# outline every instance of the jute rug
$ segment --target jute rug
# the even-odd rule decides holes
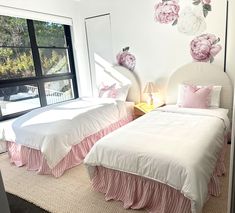
[[[125,213],[129,212],[147,213],[143,210],[124,210],[121,202],[113,201],[105,202],[103,194],[91,190],[89,179],[85,167],[81,165],[69,170],[61,177],[57,179],[50,176],[38,175],[34,172],[25,170],[26,167],[18,168],[10,164],[8,158],[7,154],[0,154],[0,168],[2,173],[6,191],[22,198],[50,212],[57,213]],[[227,176],[221,178],[222,186],[222,193],[220,197],[211,197],[209,201],[206,204],[203,213],[225,213],[227,208],[228,173]],[[228,148],[226,159],[226,165],[229,169],[229,150]]]

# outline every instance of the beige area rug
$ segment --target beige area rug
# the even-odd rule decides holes
[[[50,212],[57,213],[128,213],[126,212],[147,213],[143,210],[125,210],[122,206],[121,202],[113,201],[105,202],[103,194],[91,190],[89,179],[85,167],[81,165],[69,170],[61,177],[57,179],[50,176],[37,175],[35,172],[27,171],[24,167],[18,168],[10,164],[6,154],[2,154],[0,157],[0,168],[2,173],[5,186],[7,192],[14,194]],[[203,213],[226,213],[227,203],[228,173],[226,176],[221,178],[222,186],[222,193],[220,197],[211,197],[209,201],[206,204]],[[226,165],[229,169],[229,150],[228,148],[226,159]]]

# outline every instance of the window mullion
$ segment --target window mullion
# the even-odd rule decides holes
[[[65,35],[66,43],[68,47],[69,64],[71,72],[71,73],[75,74],[74,75],[72,82],[73,84],[74,96],[75,98],[79,97],[78,91],[77,80],[75,76],[76,76],[76,71],[75,67],[73,51],[72,46],[72,39],[71,35],[70,26],[64,25],[64,31]]]
[[[37,76],[41,77],[43,76],[41,64],[39,52],[36,40],[35,30],[33,22],[33,20],[28,20],[27,18],[27,23],[29,35],[32,52],[34,64],[36,75]],[[46,95],[44,85],[42,81],[38,80],[37,83],[38,83],[39,91],[39,96],[41,104],[41,106],[46,106],[47,104]]]

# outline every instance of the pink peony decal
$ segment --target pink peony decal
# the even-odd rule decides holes
[[[208,14],[208,12],[212,10],[211,4],[211,0],[193,0],[193,4],[196,5],[202,4],[203,14],[205,18]]]
[[[129,54],[129,49],[131,48],[127,47],[125,48],[124,48],[122,52],[118,53],[117,57],[116,55],[117,62],[118,64],[127,68],[132,71],[134,70],[136,63],[136,59],[134,55],[130,53]]]
[[[217,44],[220,40],[221,39],[212,34],[203,34],[199,36],[198,36],[191,41],[191,55],[195,61],[203,62],[207,62],[209,61],[212,63],[214,59],[215,56],[220,52],[222,48],[221,45]]]
[[[174,26],[177,22],[177,20],[179,16],[178,14],[180,9],[180,7],[178,3],[178,1],[174,0],[163,0],[163,1],[157,4],[156,3],[155,10],[155,21],[163,24],[167,24],[172,23]]]

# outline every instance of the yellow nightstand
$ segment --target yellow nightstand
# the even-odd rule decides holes
[[[136,118],[137,118],[151,111],[156,108],[154,105],[149,105],[146,103],[138,103],[140,104],[136,104],[134,107],[134,114]]]
[[[159,103],[157,106],[153,105],[150,105],[144,102],[142,102],[140,103],[135,105],[134,108],[134,112],[135,118],[137,118],[149,112],[158,107],[161,107],[165,105],[163,102]]]

